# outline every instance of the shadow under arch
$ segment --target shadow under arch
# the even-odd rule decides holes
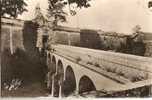
[[[49,52],[47,55],[47,66],[49,67],[50,66],[52,62],[51,55]]]
[[[86,92],[93,91],[97,90],[96,89],[95,86],[92,81],[89,77],[84,75],[85,76],[82,76],[79,82],[79,94]]]
[[[50,72],[51,72],[51,74],[55,74],[56,71],[56,67],[58,67],[56,66],[56,59],[55,56],[52,56],[52,59],[51,59],[51,55],[50,55],[50,58],[49,58],[49,54],[48,57],[49,59],[50,59],[51,63],[50,64],[52,64],[50,65]],[[52,60],[52,61],[51,60]]]
[[[61,60],[58,60],[57,67],[57,73],[58,75],[63,77],[64,73],[64,71],[63,64]]]
[[[60,87],[63,83],[64,73],[63,64],[61,60],[58,60],[57,67],[56,65],[57,68],[55,77],[54,82],[54,93],[53,93],[55,97],[59,97],[59,89]]]
[[[51,59],[51,55],[52,54],[48,53],[48,58]]]
[[[53,56],[51,57],[51,54],[49,54],[47,55],[48,57],[47,57],[47,60],[48,62],[47,62],[47,66],[48,66],[48,73],[47,73],[47,77],[48,79],[47,79],[47,87],[49,90],[50,93],[52,93],[52,85],[53,85],[53,83],[55,84],[55,82],[54,82],[54,76],[56,72],[56,59],[55,56]],[[52,59],[51,59],[52,58]]]
[[[76,80],[73,70],[71,66],[69,66],[66,68],[65,79],[63,87],[63,90],[64,96],[68,96],[73,93],[76,89]]]

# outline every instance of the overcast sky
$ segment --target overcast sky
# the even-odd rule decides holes
[[[152,32],[152,11],[150,12],[151,11],[147,9],[147,1],[149,0],[92,0],[90,8],[84,9],[79,10],[76,16],[72,17],[73,16],[68,16],[68,23],[65,23],[64,25],[72,27],[88,28],[93,29],[99,29],[107,31],[113,31],[125,33],[131,33],[131,29],[136,25],[140,25],[141,26],[143,31],[150,32]],[[42,11],[45,15],[47,12],[46,10],[48,6],[48,1],[46,0],[27,0],[28,8],[28,12],[22,14],[19,18],[26,20],[29,20],[33,18],[34,16],[34,11],[35,7],[39,2]]]

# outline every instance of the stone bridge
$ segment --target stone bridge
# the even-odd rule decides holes
[[[131,90],[135,88],[146,86],[152,86],[152,58],[137,56],[106,51],[98,50],[91,49],[78,47],[63,45],[55,44],[57,45],[51,45],[53,49],[47,51],[47,63],[49,71],[48,74],[48,86],[51,90],[52,96],[67,96],[73,93],[80,94],[85,93],[91,91],[99,91],[103,95],[119,91]],[[32,27],[28,28],[28,32],[23,32],[24,25],[24,21],[7,19],[2,17],[2,51],[4,51],[4,48],[10,48],[12,54],[15,50],[15,48],[19,48],[29,52],[27,54],[32,56],[36,53],[33,48],[35,45],[35,41],[33,41],[35,38],[30,35],[32,34],[36,35],[35,31],[30,31]],[[151,51],[151,42],[149,42],[150,48],[147,52]],[[147,37],[151,39],[148,34]],[[30,41],[28,41],[32,39],[33,43]]]
[[[63,45],[55,44],[57,45],[52,45],[52,49],[47,51],[47,63],[49,71],[48,74],[48,87],[50,87],[52,95],[55,96],[67,96],[71,94],[72,93],[80,94],[85,93],[91,91],[100,91],[101,95],[105,95],[105,94],[128,90],[140,87],[146,86],[150,86],[152,83],[152,58],[137,56],[106,51],[83,48],[71,46]]]

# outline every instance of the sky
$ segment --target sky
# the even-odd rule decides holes
[[[105,0],[92,0],[90,3],[91,5],[92,6],[86,9],[81,9],[77,11],[77,15],[73,16],[69,15],[68,17],[67,15],[68,20],[69,21],[61,25],[63,25],[73,27],[85,28],[94,29],[99,29],[105,31],[113,31],[121,33],[125,33],[128,34],[132,32],[133,27],[137,26],[135,25],[140,25],[142,29],[142,31],[148,32],[152,32],[152,11],[150,11],[147,7],[147,0]],[[26,1],[28,5],[27,10],[28,8],[28,12],[22,14],[19,18],[25,20],[30,20],[34,18],[34,13],[35,7],[39,2],[41,9],[41,10],[44,15],[47,14],[48,1],[46,0],[26,0]]]

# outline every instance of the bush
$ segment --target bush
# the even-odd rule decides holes
[[[2,78],[1,76],[2,80],[2,86],[4,82],[7,83],[9,83],[12,79],[17,78],[21,79],[26,85],[26,83],[38,80],[40,81],[44,80],[45,73],[45,69],[46,67],[42,62],[38,62],[40,63],[34,61],[29,58],[25,51],[21,50],[22,49],[17,49],[15,53],[11,55],[10,51],[7,49],[8,50],[4,50],[4,52],[2,54]]]

